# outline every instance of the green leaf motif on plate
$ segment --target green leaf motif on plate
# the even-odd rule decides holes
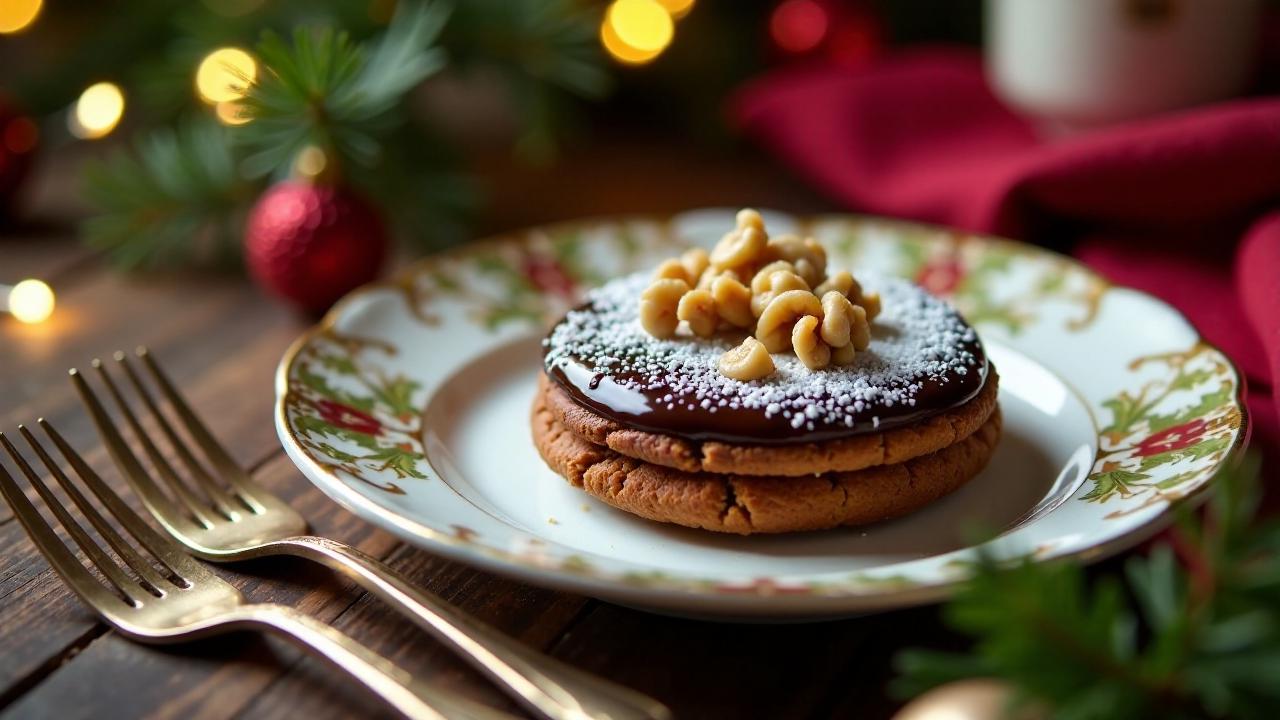
[[[1124,390],[1100,403],[1111,413],[1111,420],[1100,432],[1100,451],[1089,479],[1093,486],[1080,497],[1084,501],[1102,503],[1118,500],[1137,500],[1129,507],[1115,511],[1107,517],[1120,517],[1155,504],[1179,499],[1206,482],[1222,456],[1230,450],[1242,420],[1235,396],[1235,381],[1230,367],[1216,350],[1200,342],[1188,351],[1141,358],[1130,364],[1134,372],[1153,364],[1167,369],[1173,376],[1145,383],[1137,391]]]
[[[376,350],[384,355],[395,350],[389,346],[340,335],[331,330],[314,339],[295,361],[285,405],[289,420],[301,443],[316,454],[315,459],[333,471],[339,471],[388,492],[401,492],[392,480],[426,479],[425,454],[420,440],[421,420],[419,409],[425,401],[420,383],[400,373],[392,373],[377,367],[366,354]],[[366,476],[389,475],[381,484]]]
[[[1113,494],[1128,496],[1133,494],[1132,487],[1148,479],[1149,475],[1144,473],[1127,470],[1114,470],[1096,474],[1090,478],[1094,484],[1094,488],[1082,497],[1086,500],[1103,500]]]

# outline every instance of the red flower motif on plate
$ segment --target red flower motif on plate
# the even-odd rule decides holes
[[[533,285],[541,291],[567,298],[573,298],[576,283],[561,264],[553,259],[541,256],[527,255],[521,262],[521,274]]]
[[[1196,443],[1202,438],[1207,427],[1206,422],[1201,418],[1196,419],[1155,433],[1141,441],[1135,448],[1135,454],[1139,456],[1148,456],[1183,449]]]
[[[929,292],[938,295],[946,295],[952,293],[958,286],[964,275],[964,268],[958,259],[954,256],[949,256],[940,259],[929,261],[920,269],[915,278],[915,282]]]
[[[352,431],[374,436],[380,435],[383,426],[377,419],[365,412],[337,402],[322,399],[317,401],[316,405],[322,418],[330,424]]]

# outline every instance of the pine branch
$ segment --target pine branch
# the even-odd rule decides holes
[[[239,255],[239,232],[254,189],[236,171],[237,158],[233,152],[225,130],[207,119],[182,124],[175,130],[159,130],[137,145],[134,154],[121,150],[86,167],[86,195],[98,213],[83,223],[82,232],[88,245],[104,251],[113,263],[124,269],[170,267],[187,264],[226,264]]]
[[[1033,699],[1052,708],[1056,718],[1188,717],[1275,717],[1280,711],[1280,523],[1253,525],[1258,493],[1255,472],[1228,472],[1220,480],[1204,521],[1184,511],[1177,533],[1187,539],[1183,551],[1198,556],[1193,571],[1180,567],[1170,545],[1157,546],[1148,557],[1132,557],[1125,566],[1126,587],[1115,578],[1102,578],[1089,585],[1081,568],[1072,562],[1020,563],[1009,568],[983,557],[974,577],[944,610],[949,625],[977,639],[969,656],[909,650],[899,656],[898,692],[909,695],[949,680],[981,675],[1009,680],[1024,699]]]
[[[568,112],[563,108],[572,97],[599,98],[613,86],[596,37],[600,9],[581,6],[572,0],[473,0],[460,4],[441,41],[449,49],[453,64],[463,71],[480,66],[495,69],[505,81],[515,115],[523,125],[516,149],[525,157],[543,161],[555,153],[557,136],[563,132]]]
[[[428,5],[406,3],[399,8],[383,38],[367,46],[353,44],[347,34],[329,27],[296,29],[289,44],[273,33],[267,33],[256,48],[265,70],[242,102],[244,114],[253,120],[237,129],[237,139],[251,151],[244,168],[252,175],[286,175],[297,154],[309,145],[319,147],[342,166],[353,165],[368,167],[378,164],[382,154],[381,136],[402,121],[394,112],[407,91],[444,66],[444,52],[432,46],[450,10],[436,1]]]

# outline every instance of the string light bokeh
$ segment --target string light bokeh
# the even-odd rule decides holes
[[[639,65],[647,63],[658,57],[673,42],[675,31],[675,20],[685,16],[694,6],[696,0],[614,0],[606,9],[600,28],[600,39],[603,47],[610,56],[619,62],[630,65]]]
[[[236,47],[224,47],[213,51],[203,59],[198,67],[195,78],[195,84],[198,95],[206,102],[215,105],[226,102],[233,102],[242,98],[247,93],[247,86],[257,78],[257,62],[247,51]],[[223,118],[223,113],[219,112],[219,117]]]
[[[17,320],[25,324],[37,324],[45,321],[52,315],[56,302],[52,289],[45,282],[35,279],[25,279],[11,287],[0,285],[0,298],[4,298],[0,308],[5,310]]]
[[[104,137],[112,132],[119,123],[125,111],[125,96],[120,87],[113,83],[104,81],[92,85],[84,90],[68,114],[68,129],[74,136],[84,139],[95,139]]]
[[[294,169],[301,177],[312,179],[319,177],[324,171],[329,163],[325,152],[316,146],[307,146],[298,155],[294,163]]]
[[[0,34],[13,34],[23,31],[32,25],[40,13],[43,4],[42,0],[0,0]]]
[[[695,0],[657,0],[670,14],[675,19],[680,19],[687,15],[695,4]]]

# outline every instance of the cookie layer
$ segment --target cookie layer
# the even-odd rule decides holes
[[[961,487],[986,465],[999,439],[1002,419],[996,407],[974,432],[945,448],[898,463],[849,472],[835,472],[805,477],[749,476],[703,472],[686,472],[638,460],[584,439],[560,422],[548,404],[549,393],[538,393],[532,408],[533,441],[547,464],[575,486],[617,508],[648,519],[719,532],[740,534],[796,532],[870,523],[906,515]]]
[[[696,441],[624,426],[577,403],[558,385],[542,374],[539,380],[539,398],[559,422],[588,442],[608,448],[622,455],[656,465],[687,472],[731,473],[745,475],[802,476],[837,471],[853,471],[871,467],[898,463],[945,448],[974,433],[997,410],[998,376],[993,366],[988,366],[987,381],[976,397],[960,406],[925,419],[913,425],[899,427],[874,434],[861,434],[843,439],[812,443],[780,445],[739,444],[714,441]]]

